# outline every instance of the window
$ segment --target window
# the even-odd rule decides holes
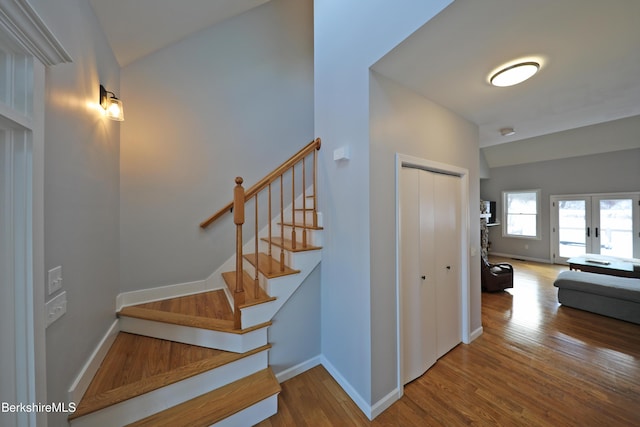
[[[505,191],[502,193],[503,197],[503,236],[508,237],[516,237],[523,238],[540,239],[540,190],[524,190],[520,191]]]

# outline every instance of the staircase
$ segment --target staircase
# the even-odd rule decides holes
[[[321,228],[318,223],[316,172],[320,139],[316,139],[247,191],[237,177],[233,201],[201,224],[204,229],[229,212],[233,212],[236,234],[235,254],[212,274],[206,291],[122,307],[118,313],[118,333],[69,421],[73,427],[94,426],[248,426],[256,424],[276,413],[280,386],[269,365],[267,331],[273,317],[321,260]],[[253,210],[252,239],[244,242],[245,210]],[[313,157],[313,170],[307,170],[307,157]]]

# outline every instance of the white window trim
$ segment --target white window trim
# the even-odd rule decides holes
[[[541,214],[542,210],[541,201],[541,189],[526,189],[524,190],[508,190],[502,191],[502,236],[508,238],[531,240],[542,240],[541,219]],[[536,236],[531,236],[508,234],[508,220],[507,222],[508,213],[506,200],[509,193],[536,193]]]

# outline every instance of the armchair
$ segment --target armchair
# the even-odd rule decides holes
[[[481,286],[483,291],[492,292],[501,291],[507,288],[513,288],[513,266],[507,263],[499,263],[495,264],[489,263],[486,258],[482,257],[481,280]]]

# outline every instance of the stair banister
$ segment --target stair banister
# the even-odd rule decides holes
[[[280,190],[280,245],[279,267],[280,271],[285,271],[285,257],[284,253],[285,245],[284,222],[284,191],[283,177],[290,169],[291,173],[292,221],[291,242],[292,249],[296,249],[297,241],[296,235],[295,206],[296,192],[295,177],[295,166],[302,161],[302,176],[303,218],[302,225],[303,231],[302,242],[303,248],[307,248],[306,225],[306,172],[305,159],[312,152],[314,156],[313,185],[313,224],[317,227],[317,152],[321,147],[321,138],[317,138],[248,190],[243,189],[243,177],[236,177],[235,182],[233,201],[201,224],[200,227],[205,228],[227,212],[233,212],[236,229],[235,280],[235,288],[233,292],[234,308],[234,328],[240,330],[242,326],[240,306],[246,302],[245,290],[243,280],[244,276],[243,261],[243,232],[242,228],[245,221],[245,204],[253,198],[255,203],[254,224],[255,240],[254,251],[255,267],[253,298],[257,298],[259,294],[259,284],[258,273],[260,261],[258,242],[259,195],[262,190],[268,190],[269,243],[268,257],[269,271],[271,268],[271,247],[272,243],[271,220],[271,185],[279,178]]]
[[[253,186],[245,191],[245,200],[249,200],[257,193],[268,186],[269,183],[273,182],[280,177],[294,165],[296,164],[310,153],[319,150],[321,146],[321,138],[317,138],[306,146]],[[226,213],[233,211],[233,201],[226,205],[206,220],[200,224],[200,228],[206,228]],[[314,166],[317,166],[317,155],[314,153]]]
[[[243,281],[243,273],[242,248],[243,244],[242,235],[242,226],[245,220],[244,212],[245,202],[245,192],[242,186],[243,180],[241,177],[236,177],[235,182],[233,207],[234,213],[234,222],[236,226],[236,279],[234,295],[235,310],[234,311],[234,327],[239,330],[241,326],[240,310],[238,308],[239,305],[244,304],[245,300]]]

